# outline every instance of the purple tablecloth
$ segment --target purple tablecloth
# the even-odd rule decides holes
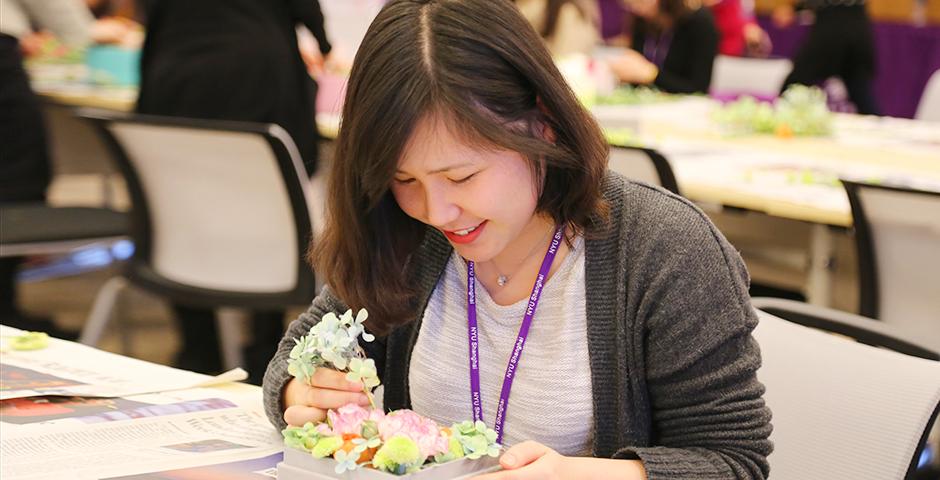
[[[877,72],[874,84],[875,95],[883,115],[912,118],[916,111],[917,106],[925,86],[932,73],[940,68],[940,26],[927,26],[919,27],[911,25],[884,23],[874,23]],[[759,18],[758,21],[771,37],[773,44],[773,56],[793,58],[810,26],[800,25],[784,29],[775,28],[768,18]]]

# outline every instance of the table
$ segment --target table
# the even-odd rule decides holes
[[[725,134],[710,118],[718,103],[705,97],[691,97],[674,101],[634,106],[601,106],[593,109],[602,126],[609,128],[630,128],[649,146],[657,149],[669,159],[683,195],[701,204],[744,209],[779,218],[811,223],[806,294],[810,303],[832,306],[831,271],[834,248],[833,227],[844,229],[852,226],[851,212],[846,194],[837,180],[841,177],[871,179],[940,191],[940,129],[934,124],[904,119],[838,114],[834,116],[834,134],[828,137],[785,139],[769,135],[735,136]]]
[[[3,457],[0,469],[2,478],[44,479],[49,478],[185,478],[181,476],[148,476],[153,473],[168,470],[186,470],[194,479],[193,472],[217,474],[198,478],[218,478],[275,467],[283,450],[281,436],[267,420],[263,411],[261,388],[230,382],[203,387],[192,387],[207,377],[105,352],[71,342],[53,339],[47,348],[31,351],[16,351],[9,348],[9,337],[23,332],[0,325],[3,352],[0,391],[6,399],[0,405],[0,451]],[[98,398],[71,396],[81,390],[89,394],[122,389],[128,393],[116,397]],[[58,397],[23,397],[41,393],[60,393]],[[145,376],[144,382],[133,375]],[[162,387],[152,386],[151,379]]]

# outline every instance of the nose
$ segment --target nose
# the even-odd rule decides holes
[[[447,188],[436,186],[427,186],[425,192],[425,211],[426,223],[432,226],[438,227],[453,226],[453,223],[460,217],[460,208],[453,200]]]

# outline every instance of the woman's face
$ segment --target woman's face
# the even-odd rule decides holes
[[[659,13],[659,0],[621,0],[624,5],[635,15],[647,19],[652,19]]]
[[[469,260],[483,262],[491,260],[505,250],[520,234],[534,223],[538,192],[533,172],[528,161],[518,152],[494,149],[484,149],[468,145],[451,133],[450,128],[436,115],[426,115],[417,125],[400,161],[390,188],[398,204],[406,214],[443,232],[460,256]]]

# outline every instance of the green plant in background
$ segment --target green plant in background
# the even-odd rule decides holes
[[[609,95],[601,95],[596,98],[596,105],[640,105],[675,100],[675,96],[662,92],[657,89],[643,86],[638,86],[625,85],[615,88]]]
[[[620,127],[618,128],[602,128],[603,133],[608,143],[615,146],[632,147],[643,147],[644,143],[637,135],[633,129],[628,127]]]
[[[826,135],[831,132],[832,115],[827,106],[825,93],[817,87],[809,87],[801,85],[792,85],[784,93],[782,97],[776,104],[776,120],[778,129],[786,126],[791,130],[793,135],[804,136],[817,136]]]
[[[827,106],[825,93],[817,87],[809,87],[801,85],[791,85],[774,105],[764,102],[760,102],[749,96],[744,96],[716,110],[712,117],[726,133],[735,135],[752,134],[774,134],[782,137],[799,136],[817,136],[828,135],[831,131],[832,115]]]

